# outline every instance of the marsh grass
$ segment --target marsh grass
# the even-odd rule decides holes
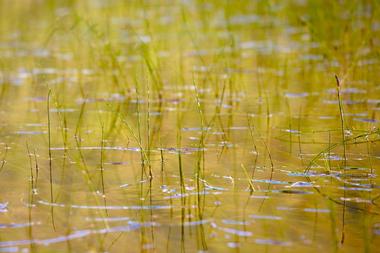
[[[347,165],[346,145],[345,136],[345,123],[343,113],[344,115],[343,109],[341,95],[341,84],[340,80],[336,74],[335,76],[337,88],[337,96],[339,108],[339,114],[341,126],[342,145],[343,147],[343,173],[345,174],[346,169]],[[344,188],[344,199],[343,205],[342,220],[341,245],[342,243],[343,245],[345,238],[345,225],[346,205],[346,191]],[[346,184],[344,182],[344,187],[345,189],[346,188]]]
[[[100,153],[100,175],[102,198],[105,200],[103,200],[105,208],[105,211],[108,217],[107,209],[106,206],[107,206],[106,201],[106,194],[105,185],[105,181],[104,176],[105,178],[104,171],[104,145],[105,141],[104,136],[104,128],[102,124],[101,129],[101,135],[100,148],[101,146]]]
[[[32,154],[30,151],[29,147],[28,142],[26,142],[27,154],[29,158],[30,168],[30,182],[28,190],[28,220],[29,224],[28,229],[28,236],[29,240],[33,240],[33,227],[32,225],[33,223],[32,208],[34,204],[34,198],[36,186],[35,180],[36,177],[32,160]],[[36,250],[34,244],[30,244],[30,250],[32,253]]]
[[[4,145],[4,150],[2,156],[0,168],[0,173],[2,172],[6,163],[6,159],[8,151],[8,146],[6,145]]]
[[[375,1],[328,2],[324,1],[214,1],[132,2],[126,4],[121,1],[65,1],[34,4],[24,1],[0,5],[0,15],[4,17],[0,31],[0,65],[1,143],[4,148],[1,153],[0,173],[5,185],[3,204],[15,196],[9,189],[14,189],[16,195],[28,176],[28,212],[11,199],[8,218],[25,216],[29,221],[44,221],[37,226],[29,226],[26,232],[31,241],[54,236],[45,231],[44,217],[47,213],[39,203],[50,198],[50,216],[56,237],[64,243],[45,245],[30,243],[30,252],[42,250],[85,251],[90,244],[95,251],[139,250],[143,252],[188,251],[279,251],[288,252],[309,250],[350,251],[359,245],[371,252],[378,240],[372,228],[378,221],[380,196],[377,176],[379,131],[378,126],[378,40],[379,4]],[[19,229],[5,227],[2,241],[13,241]],[[336,76],[336,89],[330,89],[332,73],[344,73],[342,80]],[[39,170],[46,165],[49,177],[39,176]],[[47,157],[38,155],[47,146]],[[6,204],[2,205],[0,211],[6,210]],[[364,233],[358,238],[358,229]],[[326,239],[332,243],[321,244]],[[360,214],[361,219],[352,219]]]
[[[50,104],[51,90],[48,91],[47,100],[47,111],[48,131],[48,152],[49,170],[49,174],[50,194],[50,202],[54,204],[53,184],[53,174],[52,161],[51,142],[51,129],[50,110]],[[54,205],[51,205],[51,211],[50,209],[51,215],[52,225],[54,230],[56,230],[55,224],[54,213]]]

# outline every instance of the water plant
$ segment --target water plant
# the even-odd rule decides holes
[[[249,1],[192,0],[188,1],[94,1],[90,0],[34,1],[0,1],[0,179],[3,187],[0,199],[0,251],[121,252],[125,250],[147,252],[262,252],[351,251],[362,249],[367,252],[375,252],[380,241],[380,196],[378,171],[379,159],[379,40],[380,4],[374,0],[337,1]]]

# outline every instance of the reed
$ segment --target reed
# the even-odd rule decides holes
[[[2,172],[4,168],[6,163],[6,159],[8,151],[8,147],[6,143],[5,145],[3,155],[1,161],[0,169],[0,173]]]
[[[301,251],[308,249],[326,251],[376,250],[377,217],[380,213],[379,179],[376,175],[379,136],[378,121],[378,44],[380,8],[378,1],[253,1],[205,0],[185,1],[75,1],[21,1],[0,1],[0,146],[0,178],[5,186],[0,201],[0,211],[10,219],[1,226],[2,233],[0,245],[10,244],[20,251],[30,243],[29,251],[121,251],[126,250],[147,252],[176,251]],[[18,235],[16,216],[36,225],[25,228],[25,239]],[[28,210],[16,205],[14,198],[23,194],[28,189],[25,200]],[[336,87],[331,86],[331,73],[345,73],[335,77]],[[353,214],[358,220],[351,223]]]
[[[28,220],[29,224],[28,229],[28,237],[31,242],[34,238],[33,233],[33,221],[32,210],[34,203],[34,197],[35,193],[34,191],[35,187],[34,183],[35,178],[33,165],[32,160],[32,155],[29,148],[28,142],[26,142],[27,154],[29,158],[30,170],[30,182],[28,185]],[[35,251],[36,253],[36,248],[34,244],[30,244],[30,252],[34,253]]]
[[[100,148],[101,146],[100,153],[100,173],[101,183],[101,187],[103,202],[105,207],[107,206],[106,199],[106,195],[104,175],[104,147],[105,143],[104,134],[104,127],[102,124],[101,129],[101,137]],[[107,208],[105,208],[106,215],[108,215]]]
[[[341,134],[343,150],[343,172],[345,175],[347,164],[346,147],[345,126],[344,115],[342,102],[341,93],[341,82],[337,75],[335,75],[336,82],[336,86],[339,109],[340,122],[341,126]],[[346,185],[344,182],[344,196],[343,194],[344,199],[343,203],[342,220],[342,226],[341,231],[342,229],[341,236],[341,244],[343,244],[345,239],[345,225],[346,205],[346,192],[345,187],[346,189]]]
[[[53,178],[52,161],[51,142],[51,128],[50,109],[50,103],[51,91],[49,88],[47,99],[47,114],[48,134],[48,150],[49,170],[49,174],[50,194],[50,202],[53,203],[54,203],[53,187]],[[54,213],[54,205],[51,205],[50,212],[51,210],[51,216],[53,229],[56,230],[55,224]]]

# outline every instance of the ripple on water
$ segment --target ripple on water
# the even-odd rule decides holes
[[[47,131],[31,131],[25,130],[21,130],[19,131],[15,131],[14,133],[18,135],[40,135],[47,134]]]
[[[311,182],[307,182],[300,181],[292,183],[290,186],[287,187],[315,187]]]
[[[91,229],[79,230],[67,235],[55,237],[44,239],[33,239],[13,241],[0,241],[0,247],[8,247],[26,245],[34,244],[47,246],[48,245],[82,238],[92,235],[97,234],[104,234],[120,232],[128,232],[133,231],[145,226],[153,226],[150,224],[143,224],[136,222],[135,223],[131,223],[125,226],[117,226],[108,228],[98,229]]]
[[[345,94],[364,94],[368,92],[365,90],[353,87],[346,87],[348,88],[344,88],[340,90],[340,93]],[[329,89],[327,89],[326,92],[330,94],[337,94],[337,89],[333,88]]]
[[[224,219],[223,218],[222,223],[232,225],[249,225],[250,223],[246,221],[233,220],[229,219]]]
[[[216,223],[212,222],[210,226],[221,231],[225,233],[231,234],[242,237],[249,237],[253,235],[253,233],[249,231],[240,230],[233,228],[222,227],[217,225]]]
[[[251,214],[253,215],[249,215],[249,217],[254,219],[261,220],[282,220],[282,217],[278,216],[268,215],[263,215]]]
[[[6,203],[0,203],[0,213],[4,213],[8,211],[8,202],[4,202]]]
[[[267,239],[257,238],[259,239],[255,239],[255,243],[265,245],[271,245],[286,246],[290,246],[291,244],[291,242],[282,241],[271,239]]]
[[[70,207],[74,209],[105,210],[147,210],[168,209],[172,208],[171,206],[167,205],[156,205],[144,206],[140,205],[124,206],[120,206],[108,205],[100,206],[80,205],[71,204],[73,205],[67,205],[59,203],[51,203],[46,201],[40,200],[36,202],[42,205],[58,207]]]
[[[255,179],[251,181],[259,183],[264,183],[278,185],[287,185],[290,183],[288,182],[278,180],[274,180],[262,179]]]
[[[229,248],[239,248],[240,246],[241,245],[237,242],[228,242],[227,245]]]
[[[3,247],[5,248],[0,248],[0,252],[10,252],[8,253],[13,252],[19,252],[19,248],[17,247]]]
[[[298,93],[286,92],[285,91],[284,97],[289,98],[301,98],[308,97],[309,95],[309,93],[305,92]]]
[[[373,225],[373,233],[376,235],[380,236],[380,223],[377,223]]]
[[[374,119],[364,118],[354,118],[352,119],[359,122],[370,123],[378,123],[379,121]]]
[[[42,223],[38,222],[33,222],[31,223],[12,223],[4,224],[6,223],[1,224],[0,222],[0,229],[13,228],[22,228],[36,225],[40,225]]]
[[[315,192],[307,191],[297,190],[287,189],[283,189],[278,191],[282,192],[280,193],[293,194],[312,194]]]

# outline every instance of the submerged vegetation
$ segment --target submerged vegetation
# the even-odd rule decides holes
[[[60,1],[0,0],[0,177],[2,188],[0,199],[0,252],[135,252],[352,252],[375,252],[380,242],[380,146],[380,56],[380,2],[376,0],[327,1],[315,0],[243,0],[239,1],[221,0],[136,1],[66,0]]]

